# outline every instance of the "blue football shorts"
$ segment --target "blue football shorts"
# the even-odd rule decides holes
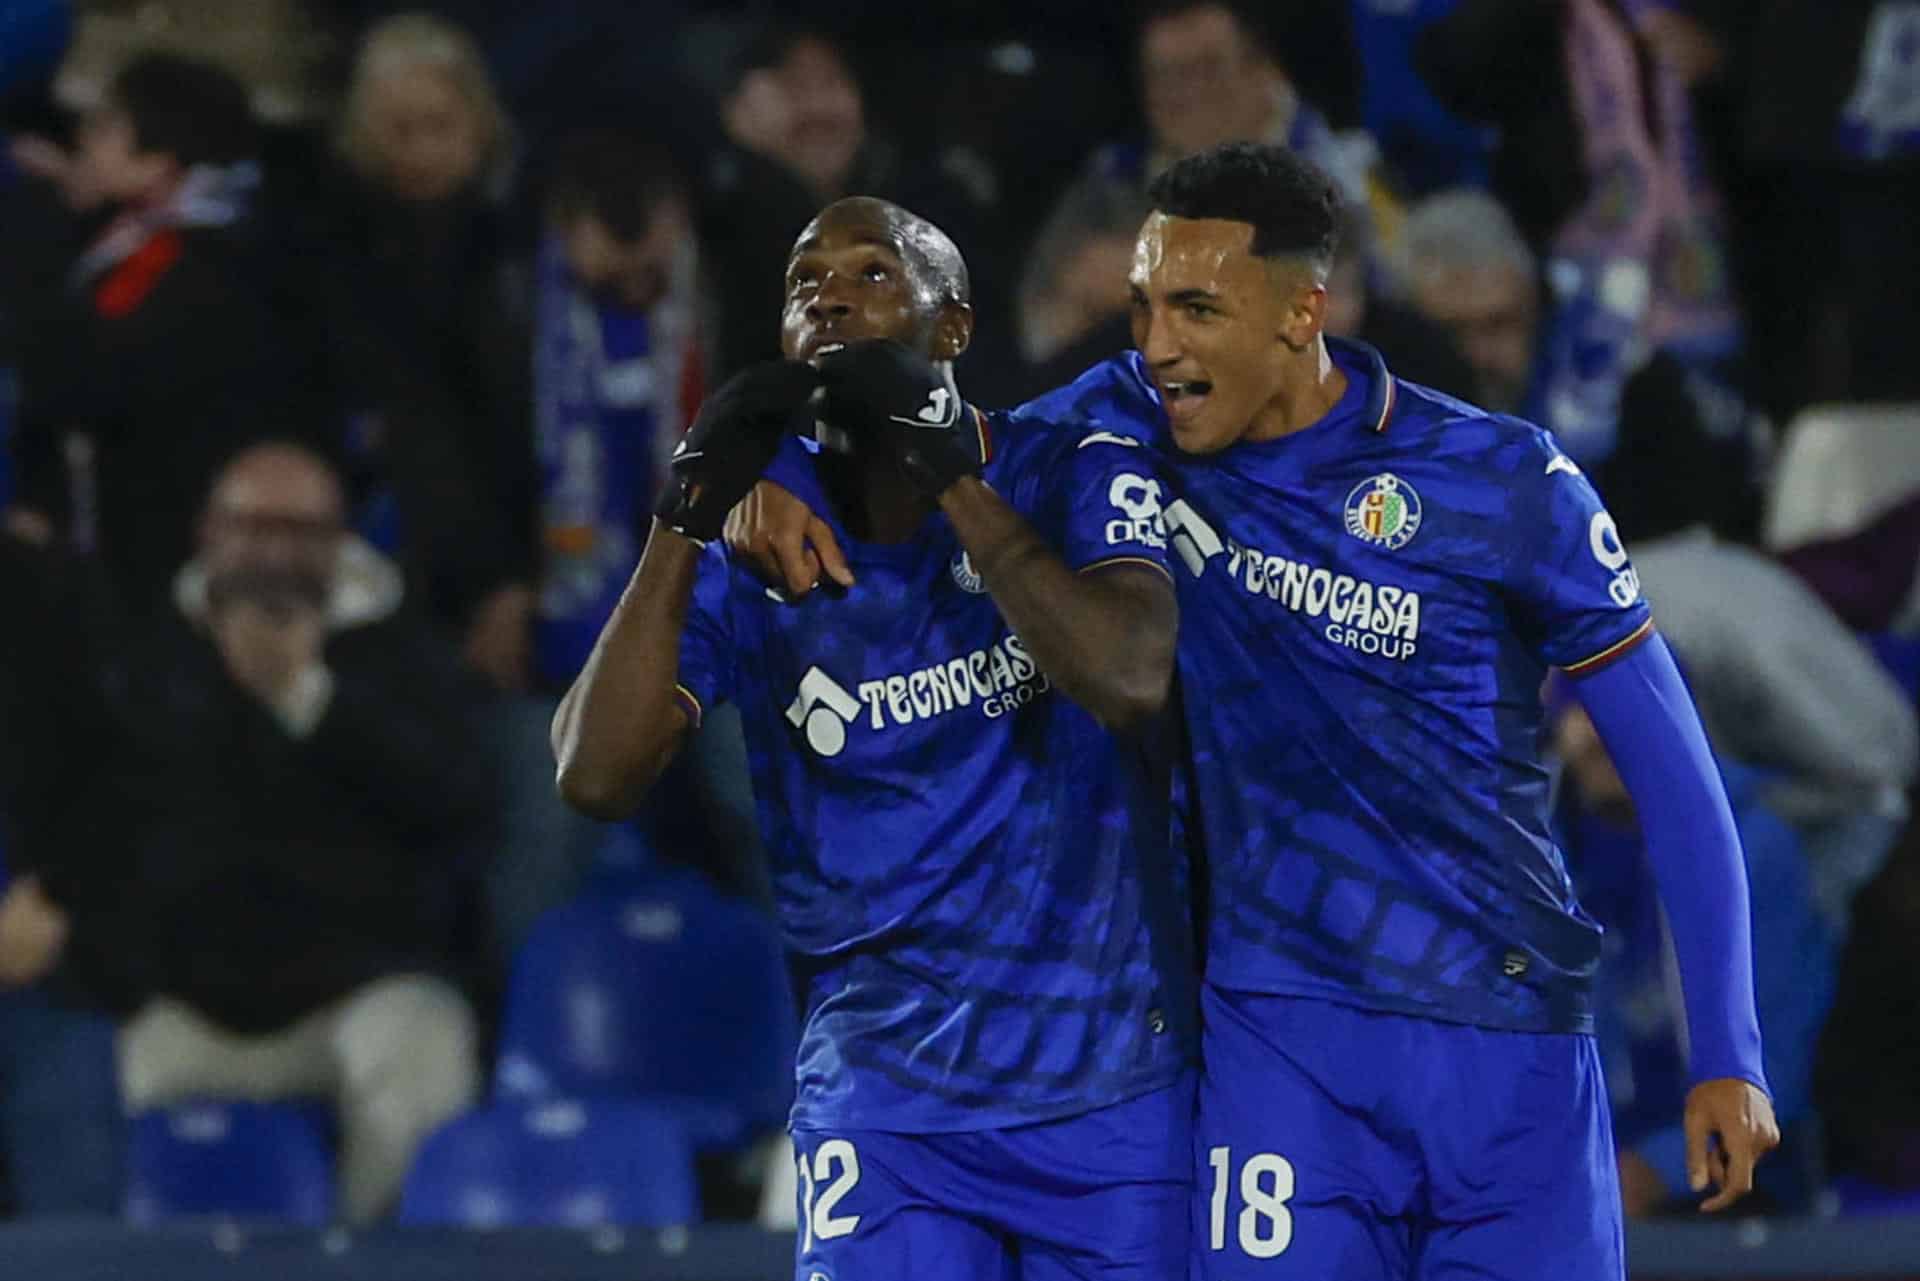
[[[1174,1085],[1068,1118],[1010,1128],[962,1133],[904,1134],[880,1131],[793,1129],[799,1178],[796,1280],[812,1281],[1179,1281],[1187,1269],[1194,1081],[1190,1072]]]
[[[1624,1281],[1621,1209],[1608,1106],[1596,1043],[1589,1035],[1504,1032],[1356,1008],[1314,999],[1221,991],[1203,988],[1202,1076],[1195,1126],[1194,1279],[1208,1281]]]

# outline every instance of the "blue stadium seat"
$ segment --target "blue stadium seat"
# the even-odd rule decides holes
[[[276,1104],[207,1100],[142,1112],[133,1119],[129,1144],[126,1214],[133,1223],[145,1225],[172,1219],[218,1217],[323,1226],[334,1217],[335,1180],[330,1140],[330,1114],[323,1104]]]
[[[763,912],[724,895],[695,873],[662,868],[622,898],[585,897],[550,913],[536,926],[517,958],[507,1000],[495,1092],[500,1100],[608,1096],[671,1098],[698,1146],[729,1146],[747,1140],[756,1129],[779,1124],[791,1099],[795,1026],[792,991],[778,935]]]
[[[623,1225],[662,1227],[697,1222],[699,1209],[691,1145],[682,1126],[667,1109],[642,1102],[602,1099],[495,1104],[448,1122],[422,1146],[404,1190],[399,1217],[401,1224],[476,1228]]]

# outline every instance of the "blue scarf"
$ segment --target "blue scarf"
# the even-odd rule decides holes
[[[540,480],[540,519],[544,558],[534,637],[536,669],[543,683],[563,688],[578,674],[633,571],[670,452],[700,396],[701,362],[694,331],[690,260],[677,275],[683,283],[645,314],[597,304],[572,282],[557,242],[550,237],[541,246],[536,271],[534,375],[535,441]]]

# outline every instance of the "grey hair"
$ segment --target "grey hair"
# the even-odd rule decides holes
[[[1419,201],[1407,214],[1400,239],[1407,277],[1435,268],[1478,269],[1514,269],[1531,279],[1537,267],[1535,256],[1504,206],[1492,196],[1477,189],[1451,188]]]
[[[480,47],[469,31],[455,23],[421,11],[393,15],[372,24],[357,49],[334,141],[338,152],[361,174],[377,179],[382,161],[368,123],[368,99],[373,82],[381,75],[426,68],[443,72],[476,118],[485,141],[481,177],[482,187],[504,187],[515,141],[512,125],[497,92]]]

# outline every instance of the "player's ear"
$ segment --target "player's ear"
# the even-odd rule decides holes
[[[936,324],[931,354],[936,361],[949,362],[959,357],[967,348],[970,343],[974,325],[974,315],[970,305],[961,302],[951,301],[944,304]]]
[[[1328,292],[1324,284],[1309,278],[1299,282],[1287,297],[1281,316],[1278,338],[1293,351],[1303,351],[1324,332],[1327,310]]]

